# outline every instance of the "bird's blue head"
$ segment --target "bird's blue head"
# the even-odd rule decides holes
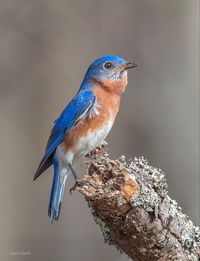
[[[102,56],[93,62],[89,67],[84,78],[82,86],[84,88],[85,85],[90,84],[101,84],[109,90],[115,90],[120,87],[123,91],[125,87],[127,84],[127,70],[129,69],[137,66],[137,64],[128,61],[118,56]]]

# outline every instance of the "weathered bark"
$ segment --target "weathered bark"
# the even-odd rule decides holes
[[[169,197],[167,191],[167,185],[164,173],[159,169],[149,166],[147,161],[143,158],[138,158],[128,163],[122,158],[118,160],[112,160],[105,154],[100,159],[90,161],[87,175],[83,177],[84,185],[78,189],[85,197],[91,209],[95,220],[102,230],[105,242],[116,247],[134,260],[150,261],[159,260],[200,260],[200,231],[198,227],[193,226],[192,222],[186,215],[182,214],[181,209],[176,202]]]

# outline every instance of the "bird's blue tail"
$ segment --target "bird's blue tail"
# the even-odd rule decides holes
[[[55,220],[58,220],[60,215],[61,207],[62,202],[64,193],[65,185],[66,180],[70,172],[70,167],[68,166],[64,169],[60,170],[59,167],[59,165],[57,160],[54,156],[53,162],[54,168],[54,174],[52,186],[51,191],[50,198],[49,202],[48,215],[50,219],[51,223]]]

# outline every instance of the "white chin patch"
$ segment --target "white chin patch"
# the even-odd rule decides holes
[[[121,78],[126,77],[127,77],[128,73],[127,70],[124,70],[121,74]]]

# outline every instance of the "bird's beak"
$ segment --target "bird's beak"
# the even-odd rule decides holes
[[[125,70],[139,66],[135,63],[131,62],[127,62],[124,64],[124,68]]]
[[[131,62],[125,62],[125,63],[121,65],[119,69],[120,69],[121,73],[122,72],[131,68],[133,68],[139,66],[135,63]]]

